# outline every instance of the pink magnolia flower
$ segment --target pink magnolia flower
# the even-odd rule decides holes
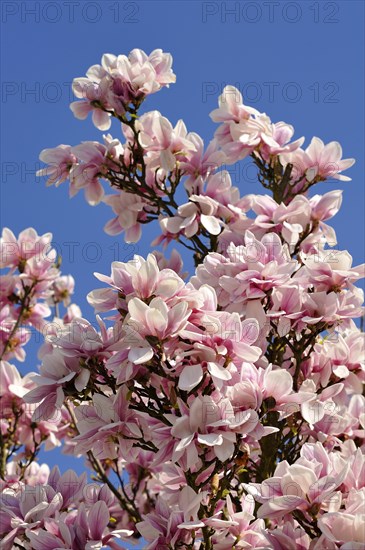
[[[337,405],[332,399],[341,392],[343,388],[343,384],[334,384],[326,388],[319,394],[315,393],[317,389],[313,380],[304,380],[301,387],[301,390],[307,393],[312,393],[312,398],[301,404],[301,413],[303,417],[308,423],[311,428],[322,420],[328,414],[328,421],[335,422],[334,414],[336,411]]]
[[[35,550],[52,550],[55,548],[67,548],[73,550],[80,548],[85,548],[85,550],[92,550],[96,548],[102,548],[108,545],[108,548],[116,549],[121,547],[114,539],[124,539],[134,532],[126,529],[121,529],[110,531],[108,527],[110,515],[107,505],[104,501],[99,501],[87,508],[84,503],[80,504],[76,514],[72,512],[62,515],[57,519],[45,521],[44,529],[27,530],[26,534]]]
[[[322,140],[317,137],[313,137],[310,144],[305,151],[298,150],[288,155],[285,151],[279,158],[284,166],[288,163],[294,164],[294,169],[293,174],[296,180],[300,180],[304,176],[308,182],[325,180],[329,177],[343,181],[352,181],[349,177],[342,175],[341,172],[349,168],[355,163],[355,159],[342,159],[342,150],[341,145],[337,142],[331,142],[325,145]]]
[[[187,302],[181,302],[169,308],[161,298],[153,298],[148,306],[138,298],[134,298],[128,302],[128,308],[130,316],[126,324],[128,331],[125,341],[126,345],[130,345],[130,351],[128,356],[129,360],[136,364],[144,363],[152,358],[154,354],[153,348],[148,342],[147,336],[154,337],[161,341],[175,336],[185,328],[190,312]]]
[[[21,327],[14,332],[14,330],[16,319],[9,317],[10,309],[8,305],[0,309],[0,353],[5,361],[14,358],[22,362],[25,360],[26,354],[24,347],[29,341],[31,337],[31,333],[29,329]]]
[[[215,134],[215,137],[225,154],[227,162],[232,163],[249,155],[260,142],[260,138],[256,129],[252,123],[253,117],[261,114],[256,110],[243,104],[242,94],[233,86],[226,86],[218,100],[219,108],[213,111],[210,115],[213,121],[223,123],[218,128]],[[231,131],[237,126],[241,127],[246,124],[246,133],[241,135],[241,139],[234,140]]]
[[[5,550],[10,550],[14,548],[13,543],[17,537],[22,537],[27,529],[33,529],[43,526],[46,519],[51,517],[62,508],[62,496],[54,491],[53,487],[39,485],[35,487],[20,484],[16,489],[5,491],[1,496],[2,503],[1,520],[1,527],[2,545]]]
[[[134,243],[139,241],[141,237],[141,223],[147,219],[145,208],[149,208],[148,203],[138,196],[120,190],[120,194],[107,195],[103,200],[103,202],[111,207],[116,217],[111,220],[105,225],[104,230],[108,235],[115,235],[124,231],[125,233],[124,238],[127,243]]]
[[[232,186],[231,178],[229,172],[225,170],[222,170],[213,174],[209,175],[204,183],[205,189],[201,189],[200,194],[203,194],[218,202],[219,205],[218,210],[220,216],[224,217],[226,222],[230,222],[232,218],[238,218],[245,215],[242,211],[242,201],[240,197],[238,188]]]
[[[48,255],[44,257],[34,256],[26,261],[23,273],[20,273],[19,278],[25,285],[33,286],[35,296],[38,298],[46,297],[49,292],[49,288],[53,282],[59,275],[59,269],[54,265],[57,258],[56,250],[52,249]]]
[[[194,342],[193,347],[182,356],[188,356],[190,361],[186,361],[178,368],[179,374],[179,380],[178,387],[185,391],[190,391],[205,378],[206,382],[211,379],[215,387],[220,390],[230,380],[234,378],[239,371],[243,361],[254,362],[258,360],[261,354],[260,349],[252,344],[256,341],[259,328],[256,319],[249,318],[241,322],[239,315],[234,313],[208,311],[204,313],[196,313],[196,320],[193,313],[190,321],[183,334]],[[207,291],[210,287],[201,287],[201,292]],[[201,331],[202,326],[205,330]]]
[[[221,276],[219,280],[219,286],[225,290],[229,296],[229,301],[235,303],[250,300],[260,299],[265,297],[266,293],[276,287],[280,287],[290,281],[291,277],[298,266],[296,260],[291,260],[289,251],[286,245],[283,246],[279,237],[273,233],[266,234],[260,241],[255,238],[253,233],[246,231],[245,236],[245,246],[236,247],[233,243],[228,250],[228,257],[235,266],[241,267],[241,271],[233,277],[228,274]],[[232,269],[227,269],[227,273]]]
[[[214,139],[210,142],[206,150],[204,152],[204,143],[202,139],[197,133],[190,132],[187,137],[193,144],[194,148],[190,153],[188,159],[180,162],[180,167],[184,173],[184,175],[188,176],[184,183],[184,185],[189,194],[196,194],[200,191],[201,193],[205,179],[214,173],[225,161],[225,156],[223,151],[218,150],[218,145],[216,140]]]
[[[229,494],[226,498],[226,510],[221,510],[213,516],[207,519],[205,523],[215,529],[215,533],[213,537],[214,548],[218,550],[230,550],[234,547],[238,549],[243,548],[262,548],[266,544],[265,535],[265,525],[262,519],[255,519],[254,513],[255,503],[253,498],[249,495],[247,495],[241,499],[240,503],[242,507],[242,511],[236,512]]]
[[[178,509],[171,509],[166,501],[159,497],[156,504],[155,511],[148,514],[143,517],[143,521],[137,524],[137,528],[140,533],[147,542],[146,550],[159,550],[160,548],[177,547],[182,544],[189,544],[193,538],[190,531],[183,528],[179,528],[179,525],[183,523],[184,519],[184,515],[182,511]]]
[[[365,545],[365,532],[364,530],[365,514],[361,513],[363,508],[356,511],[356,513],[348,513],[342,510],[338,512],[327,513],[323,517],[319,519],[319,526],[326,540],[340,545],[341,550],[361,550]]]
[[[238,89],[230,85],[225,87],[222,94],[220,95],[218,100],[219,108],[211,112],[210,116],[214,122],[220,122],[224,123],[229,122],[234,122],[238,123],[244,119],[248,119],[253,115],[259,114],[258,110],[243,104],[242,94],[240,93]]]
[[[71,146],[61,144],[54,148],[46,149],[42,150],[39,156],[40,160],[49,165],[46,167],[41,169],[36,172],[36,176],[48,176],[47,185],[48,186],[55,184],[56,187],[69,178],[70,173],[75,165],[77,164],[78,160],[72,150]]]
[[[327,323],[330,327],[336,325],[350,316],[361,316],[362,312],[360,305],[363,299],[363,294],[360,289],[358,296],[351,292],[351,297],[346,290],[341,293],[321,291],[317,292],[309,292],[306,288],[304,293],[301,285],[295,282],[295,278],[292,283],[281,288],[275,288],[272,295],[272,306],[268,315],[270,318],[280,318],[278,328],[283,335],[287,334],[291,327],[295,327],[296,331],[300,332],[308,325],[314,325],[320,322]]]
[[[123,298],[128,299],[136,296],[142,300],[147,300],[152,297],[158,297],[168,301],[178,296],[185,286],[183,281],[175,271],[167,267],[160,268],[155,254],[149,254],[146,260],[140,256],[135,255],[133,259],[126,263],[120,262],[113,262],[110,277],[97,273],[94,274],[99,280],[111,286],[111,289],[104,289],[91,292],[88,296],[89,303],[94,306],[96,311],[108,311],[117,308],[118,310],[127,309],[126,303],[123,303]]]
[[[4,227],[0,241],[0,268],[8,267],[13,268],[18,267],[22,274],[27,261],[33,258],[40,262],[49,258],[53,258],[50,246],[52,239],[52,233],[47,233],[39,237],[34,228],[29,228],[21,232],[17,239],[10,229]]]
[[[336,234],[333,228],[323,222],[336,215],[340,208],[342,201],[342,191],[337,190],[326,193],[323,196],[319,195],[315,195],[309,199],[312,210],[311,216],[312,226],[312,234],[305,238],[301,246],[302,251],[306,251],[306,248],[318,250],[318,243],[315,242],[320,235],[330,246],[335,246],[337,242]]]
[[[99,548],[107,547],[115,550],[121,547],[114,539],[124,539],[131,535],[134,531],[124,529],[109,531],[108,526],[110,519],[110,514],[107,505],[103,500],[94,504],[87,510],[83,503],[81,503],[76,513],[70,513],[56,520],[45,522],[45,529],[27,530],[26,534],[35,550],[52,550],[56,548],[62,548],[75,550],[78,548],[85,548],[85,550],[92,550]]]
[[[331,250],[323,250],[315,254],[308,254],[302,253],[300,256],[301,261],[305,266],[296,274],[296,278],[303,278],[308,283],[313,284],[317,291],[326,290],[327,292],[332,291],[338,292],[347,285],[365,277],[365,264],[354,267],[352,267],[352,257],[347,251]]]
[[[229,399],[221,399],[217,402],[209,395],[195,397],[188,408],[183,402],[180,406],[183,416],[173,419],[174,423],[170,434],[179,441],[175,444],[172,459],[187,468],[196,469],[201,462],[199,456],[205,447],[212,448],[215,456],[223,462],[233,455],[237,436],[235,432],[246,434],[251,432],[255,427],[258,421],[258,417],[254,411],[248,411],[235,413]]]
[[[282,518],[294,510],[300,510],[305,513],[311,513],[317,515],[320,510],[338,510],[341,504],[341,494],[337,490],[340,486],[347,473],[348,465],[343,467],[341,472],[332,472],[331,475],[321,474],[322,467],[312,463],[302,457],[291,465],[285,460],[279,463],[272,478],[267,479],[260,484],[245,484],[245,488],[257,500],[262,503],[257,515],[262,518]]]
[[[218,253],[211,253],[205,257],[203,263],[197,266],[195,275],[191,279],[191,283],[197,288],[198,288],[205,284],[209,285],[215,289],[219,304],[226,307],[230,304],[229,292],[225,291],[219,284],[221,277],[228,276],[232,279],[241,272],[242,268],[241,262],[233,262],[230,258]],[[230,246],[228,249],[228,254],[229,256],[229,251],[234,250],[234,246]],[[242,258],[241,254],[238,258]]]
[[[3,482],[2,491],[6,486],[16,490],[22,482],[29,486],[46,485],[50,474],[50,468],[46,463],[40,464],[37,462],[33,462],[26,468],[21,482],[20,478],[22,474],[21,469],[16,461],[7,462],[5,480],[5,486]]]
[[[77,357],[82,357],[86,359],[94,357],[101,359],[110,357],[110,348],[116,343],[114,337],[113,330],[107,330],[104,323],[99,316],[96,317],[97,323],[100,333],[88,320],[80,318],[73,319],[70,324],[65,326],[58,334],[54,335],[50,334],[47,341],[51,342],[56,350],[60,351],[62,355],[70,358]]]
[[[74,319],[57,333],[48,335],[47,340],[52,346],[43,350],[42,357],[43,361],[40,370],[40,375],[33,376],[37,386],[26,395],[25,400],[29,403],[40,403],[34,414],[34,418],[48,418],[57,412],[63,403],[66,395],[75,395],[85,389],[91,378],[94,382],[98,380],[102,381],[102,376],[98,371],[98,365],[102,366],[115,349],[120,349],[120,344],[112,327],[108,331],[101,319],[97,317],[100,333],[85,319]]]
[[[270,364],[263,372],[262,381],[260,385],[262,388],[263,398],[265,399],[270,397],[274,399],[274,404],[272,408],[281,412],[281,417],[289,416],[299,408],[297,407],[293,407],[293,404],[302,404],[311,400],[313,395],[310,391],[303,388],[298,392],[293,392],[293,377],[289,372],[280,368],[273,370]]]
[[[287,205],[282,202],[279,206],[269,195],[263,196],[256,196],[253,205],[253,209],[257,216],[254,222],[256,226],[271,230],[280,231],[288,245],[295,245],[297,242],[301,233],[303,233],[310,222],[311,218],[311,209],[310,204],[307,198],[301,195],[295,196],[293,200]]]
[[[270,160],[271,156],[280,155],[283,153],[294,151],[298,149],[304,142],[304,137],[300,138],[294,142],[290,142],[294,133],[294,128],[290,125],[284,122],[273,123],[268,119],[260,116],[260,123],[263,118],[264,124],[264,128],[261,134],[261,138],[262,142],[259,149],[259,153],[266,161]]]
[[[50,291],[50,297],[48,298],[48,302],[51,306],[57,303],[63,302],[64,306],[69,306],[71,301],[69,296],[73,295],[75,283],[74,279],[70,274],[65,276],[59,276],[52,284]]]
[[[6,361],[1,361],[0,398],[21,398],[27,393],[29,389],[32,385],[32,376],[36,373],[28,373],[26,376],[22,377],[16,367]]]
[[[165,269],[170,269],[176,273],[182,279],[187,279],[188,273],[182,271],[183,267],[183,260],[179,252],[175,248],[171,252],[170,258],[168,258],[160,251],[155,250],[151,252],[156,259],[157,263],[160,270]]]
[[[219,109],[213,111],[210,116],[214,121],[223,123],[216,132],[215,136],[222,149],[227,156],[228,162],[233,163],[246,157],[256,150],[265,160],[269,160],[271,155],[277,155],[284,152],[290,152],[298,148],[302,145],[304,138],[288,144],[294,133],[293,127],[283,122],[274,124],[265,113],[261,113],[254,109],[243,105],[242,94],[232,86],[226,86],[219,100]]]
[[[78,305],[74,304],[70,304],[67,308],[66,313],[63,317],[62,320],[64,324],[66,324],[71,323],[73,319],[80,318],[82,317],[82,313],[80,308]]]
[[[134,412],[128,408],[128,403],[127,398],[128,388],[125,386],[119,390],[117,395],[112,399],[106,396],[96,394],[93,398],[92,405],[81,405],[76,408],[75,412],[77,419],[77,427],[80,435],[75,438],[76,445],[73,453],[77,455],[85,453],[89,450],[92,450],[95,456],[100,459],[111,459],[118,458],[119,453],[126,458],[133,444],[133,439],[139,439],[142,435]]]
[[[197,332],[195,338],[193,333],[189,336],[193,338],[203,345],[209,347],[229,356],[233,362],[240,361],[254,362],[258,360],[262,352],[259,347],[253,345],[256,341],[259,335],[259,324],[257,320],[253,318],[248,318],[242,321],[238,313],[231,313],[223,311],[209,311],[202,315],[199,322],[206,329],[202,334]]]
[[[33,451],[36,445],[40,444],[42,438],[47,438],[46,449],[50,449],[60,445],[60,439],[64,422],[62,417],[48,421],[47,420],[39,422],[35,425],[32,419],[35,407],[30,406],[24,402],[24,397],[29,391],[34,389],[35,385],[32,379],[35,373],[30,373],[22,378],[15,366],[1,360],[0,367],[0,376],[1,380],[0,389],[0,406],[2,419],[0,428],[4,444],[13,445],[12,439],[16,440],[17,446],[23,445],[23,454],[27,455]],[[18,459],[22,456],[19,452]]]
[[[82,120],[86,119],[89,113],[92,113],[92,122],[98,129],[104,131],[109,129],[111,125],[111,114],[108,110],[108,101],[107,97],[108,89],[113,83],[108,76],[107,72],[102,66],[94,65],[87,70],[86,77],[74,78],[72,85],[72,90],[75,97],[82,101],[75,101],[70,104],[70,108],[76,118]],[[125,108],[120,109],[122,115],[125,113]],[[107,56],[103,57],[102,62],[107,60]]]
[[[94,205],[98,204],[102,199],[104,195],[104,190],[99,180],[107,174],[109,170],[119,171],[120,162],[119,157],[124,157],[124,150],[119,140],[113,138],[109,133],[104,138],[104,144],[97,142],[85,142],[72,148],[73,153],[75,154],[80,162],[74,167],[70,175],[71,186],[70,188],[71,196],[73,196],[81,189],[85,189],[85,197],[89,204]]]
[[[139,142],[144,149],[146,162],[149,170],[155,175],[155,171],[161,168],[167,172],[173,171],[177,162],[182,161],[186,161],[191,152],[195,150],[195,146],[194,142],[188,139],[188,135],[186,127],[183,121],[179,120],[174,128],[171,122],[158,111],[151,111],[141,116],[136,123],[136,129],[139,133]],[[135,139],[134,135],[129,126],[123,125],[123,131],[128,141],[133,143]]]
[[[62,476],[57,465],[52,470],[48,479],[47,484],[55,490],[59,494],[62,496],[62,507],[66,508],[83,497],[85,487],[87,480],[87,475],[85,472],[78,477],[73,470],[69,469]]]
[[[294,520],[289,520],[273,529],[269,529],[265,532],[265,536],[270,544],[273,550],[309,550],[311,540],[309,536],[301,526]]]
[[[87,367],[87,361],[81,359],[86,358],[97,354],[97,349],[102,348],[102,344],[91,339],[81,336],[85,351],[81,352],[71,343],[69,350],[64,354],[59,349],[55,349],[43,356],[43,360],[40,370],[40,375],[35,375],[33,379],[37,386],[28,393],[24,398],[27,403],[40,403],[34,413],[34,419],[37,420],[44,418],[49,419],[59,414],[59,410],[64,402],[65,394],[72,394],[84,390],[90,378],[90,371]],[[72,326],[77,327],[77,324]]]
[[[123,55],[118,56],[117,61],[117,69],[128,84],[129,81],[132,90],[128,90],[129,93],[137,95],[148,95],[157,91],[163,87],[175,82],[176,78],[172,70],[172,57],[170,53],[165,53],[160,49],[153,50],[149,56],[142,50],[138,49],[133,49],[127,57]],[[109,55],[108,62],[114,61],[113,56]]]
[[[109,129],[111,112],[115,112],[117,116],[123,116],[131,103],[134,104],[142,102],[146,95],[157,92],[163,87],[175,82],[176,78],[171,68],[173,58],[159,49],[155,50],[148,56],[142,50],[133,49],[128,56],[122,55],[116,56],[109,53],[102,56],[102,64],[90,67],[86,74],[86,78],[76,78],[73,82],[73,91],[76,97],[83,100],[71,103],[70,107],[76,117],[80,119],[85,119],[89,112],[93,113],[93,121],[96,127],[103,131]]]
[[[350,375],[352,371],[356,372],[357,378],[364,381],[365,373],[365,363],[364,356],[365,339],[363,334],[354,324],[346,331],[336,333],[320,340],[315,344],[313,352],[305,364],[304,373],[307,378],[311,378],[314,382],[316,386],[320,385],[325,388],[334,374],[338,379],[347,379]]]
[[[191,195],[188,202],[178,207],[177,214],[179,215],[160,219],[160,225],[164,233],[177,234],[181,233],[188,238],[190,238],[204,229],[210,234],[217,235],[221,232],[221,222],[217,216],[218,208],[218,203],[209,197],[200,195]]]
[[[309,198],[309,200],[312,210],[312,214],[311,216],[313,220],[324,221],[334,216],[339,210],[341,206],[342,202],[342,190],[334,190],[321,195],[315,195]]]

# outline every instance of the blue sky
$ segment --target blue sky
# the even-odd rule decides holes
[[[149,52],[158,47],[173,54],[177,83],[153,96],[145,103],[145,110],[158,109],[174,123],[182,117],[189,131],[196,131],[208,142],[216,129],[208,115],[216,107],[218,96],[225,84],[233,84],[241,90],[247,103],[270,115],[273,121],[283,120],[294,125],[296,137],[305,136],[307,145],[314,134],[325,141],[338,140],[342,145],[345,157],[355,157],[357,162],[349,171],[352,182],[329,182],[317,187],[316,192],[323,193],[332,189],[345,189],[342,211],[330,222],[336,229],[340,249],[349,249],[356,265],[362,261],[364,249],[364,72],[363,1],[240,2],[158,1],[7,1],[1,3],[2,37],[2,66],[1,225],[9,227],[16,233],[31,225],[40,233],[51,231],[58,250],[63,256],[63,273],[72,273],[76,280],[75,300],[80,306],[85,316],[91,318],[92,312],[85,300],[86,293],[99,286],[92,273],[97,271],[109,274],[111,260],[130,260],[134,253],[146,255],[157,229],[150,228],[137,245],[125,245],[122,237],[108,237],[101,229],[110,216],[109,207],[91,208],[80,194],[70,201],[66,185],[46,189],[44,181],[35,177],[40,150],[63,143],[75,145],[84,140],[101,140],[101,134],[89,121],[77,121],[68,107],[72,97],[70,86],[73,78],[84,75],[89,66],[99,62],[103,53],[127,53],[136,46]],[[247,175],[237,172],[231,176],[242,193],[263,192]],[[72,463],[68,457],[48,453],[44,458],[51,464],[58,463],[65,469]],[[30,345],[29,358],[21,371],[35,370],[37,365],[34,349]],[[115,123],[110,132],[120,138],[119,125]]]

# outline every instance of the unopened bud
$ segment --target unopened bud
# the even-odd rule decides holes
[[[216,473],[213,477],[211,485],[213,494],[215,494],[218,492],[219,486],[220,481],[218,473],[217,475]]]

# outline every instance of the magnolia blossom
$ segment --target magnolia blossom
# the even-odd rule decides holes
[[[10,229],[4,228],[0,242],[1,268],[9,270],[0,276],[1,283],[0,300],[0,348],[1,358],[7,360],[14,357],[20,361],[24,361],[26,355],[24,348],[31,336],[30,326],[43,334],[48,328],[48,319],[52,313],[50,306],[54,306],[64,299],[64,303],[71,304],[68,295],[73,292],[74,282],[72,276],[62,276],[57,261],[57,251],[51,247],[52,233],[47,233],[40,237],[33,228],[22,231],[17,239]],[[60,298],[60,292],[65,294]]]
[[[201,463],[199,459],[199,450],[205,447],[212,448],[216,457],[223,462],[233,455],[236,438],[235,429],[247,433],[253,430],[257,422],[254,413],[248,411],[244,414],[235,414],[229,401],[224,399],[217,403],[209,396],[195,398],[188,410],[185,405],[182,410],[186,413],[175,421],[171,433],[174,438],[180,440],[175,445],[172,459],[177,462],[184,456],[184,463],[187,468],[194,468]]]
[[[219,220],[215,215],[218,209],[218,203],[209,197],[191,195],[189,203],[179,206],[176,217],[164,218],[160,220],[160,224],[163,231],[169,233],[174,234],[183,233],[186,237],[190,238],[203,229],[213,235],[218,235],[221,230],[221,225]]]
[[[304,266],[298,273],[298,277],[302,276],[306,278],[307,282],[313,283],[318,291],[324,290],[329,291],[333,290],[337,291],[358,280],[365,277],[365,264],[354,267],[352,267],[352,257],[347,251],[329,250],[323,250],[316,254],[301,254],[301,260]]]
[[[73,94],[82,101],[74,101],[70,106],[75,116],[80,119],[85,119],[90,111],[92,112],[93,122],[99,130],[107,130],[110,126],[110,110],[120,116],[124,115],[130,103],[141,102],[146,96],[159,90],[163,87],[175,82],[176,78],[171,68],[172,62],[171,55],[165,53],[160,49],[154,50],[149,56],[143,51],[139,49],[133,49],[128,56],[108,54],[103,55],[100,65],[94,65],[86,72],[86,78],[75,78],[73,84]]]
[[[156,504],[156,511],[145,516],[143,521],[137,524],[138,530],[147,542],[146,550],[157,550],[160,548],[190,543],[192,539],[191,533],[185,529],[178,528],[183,522],[184,516],[182,511],[178,510],[170,509],[167,503],[161,497]],[[204,525],[197,521],[197,526]]]
[[[1,525],[2,547],[6,550],[10,550],[16,546],[28,547],[30,541],[31,547],[40,550],[59,548],[68,548],[73,550],[82,547],[90,550],[97,547],[101,548],[107,544],[111,548],[120,548],[115,539],[129,537],[133,532],[125,529],[121,529],[114,531],[109,528],[110,515],[108,507],[111,503],[111,499],[105,488],[99,492],[99,502],[93,502],[90,498],[93,488],[86,485],[86,474],[79,477],[71,469],[61,476],[56,466],[49,474],[48,479],[40,480],[36,483],[26,484],[22,481],[4,490],[2,497],[2,521]]]
[[[10,229],[6,228],[2,230],[2,236],[0,240],[0,268],[8,267],[13,268],[20,267],[21,272],[24,270],[25,262],[30,259],[35,258],[39,261],[50,259],[52,262],[52,255],[50,246],[52,241],[52,233],[47,233],[39,237],[34,228],[29,228],[21,232],[17,239]]]
[[[174,270],[168,267],[160,269],[156,255],[150,253],[146,260],[140,256],[135,255],[133,259],[126,263],[120,262],[113,262],[110,277],[97,273],[94,274],[99,280],[111,286],[111,289],[101,289],[101,293],[94,291],[89,294],[88,299],[89,303],[94,306],[96,311],[108,311],[118,307],[120,310],[122,305],[121,296],[134,296],[144,300],[153,296],[161,298],[166,301],[179,295],[179,292],[183,290],[184,286],[184,282]]]
[[[168,119],[162,116],[160,112],[156,111],[151,111],[141,116],[136,123],[136,129],[139,133],[139,138],[140,144],[145,151],[145,158],[148,170],[154,174],[159,169],[165,170],[166,172],[173,171],[176,165],[180,165],[181,160],[183,167],[190,156],[196,149],[195,141],[191,140],[183,121],[179,120],[174,128]],[[124,134],[129,142],[133,143],[134,135],[129,126],[124,125],[123,130]],[[161,183],[158,185],[163,187],[166,185]]]
[[[202,184],[207,177],[214,174],[219,167],[224,163],[225,159],[224,153],[218,149],[218,145],[215,139],[210,142],[206,150],[204,152],[204,143],[201,137],[194,132],[190,132],[187,137],[189,141],[193,144],[194,148],[190,153],[187,161],[180,161],[180,167],[188,177],[185,181],[184,185],[187,191],[192,194],[201,189]]]
[[[58,277],[52,284],[52,291],[50,296],[49,301],[51,305],[61,302],[66,306],[70,305],[71,301],[70,297],[73,293],[75,284],[74,278],[70,275]]]
[[[35,374],[31,372],[22,378],[15,366],[5,361],[1,361],[0,365],[1,377],[0,392],[1,426],[1,432],[4,443],[8,440],[9,445],[11,442],[11,437],[15,435],[17,443],[23,446],[23,455],[26,456],[39,446],[45,439],[47,440],[45,445],[46,449],[50,449],[60,446],[63,435],[69,419],[67,415],[63,411],[56,417],[48,417],[44,419],[37,418],[37,423],[33,423],[36,406],[31,406],[25,401],[24,396],[36,387],[32,379]]]
[[[208,519],[206,523],[215,529],[214,543],[214,547],[220,550],[227,550],[231,549],[233,544],[238,548],[262,548],[266,543],[264,536],[264,521],[261,519],[255,519],[254,512],[255,505],[254,501],[250,495],[246,495],[242,500],[242,512],[235,512],[231,498],[228,496],[226,500],[226,505],[227,509],[219,512],[214,516]]]
[[[283,517],[291,511],[296,510],[302,510],[305,514],[309,513],[317,516],[320,510],[330,512],[339,511],[343,499],[341,493],[338,489],[349,472],[349,464],[342,460],[338,462],[327,460],[327,465],[318,461],[323,453],[323,448],[319,443],[314,449],[314,461],[308,460],[309,457],[306,452],[306,443],[302,449],[302,455],[294,464],[290,465],[285,460],[276,467],[273,477],[266,480],[259,484],[246,485],[246,490],[254,496],[259,502],[263,503],[258,512],[259,517],[276,518]]]
[[[44,149],[39,156],[40,160],[48,165],[47,167],[41,169],[36,172],[36,176],[48,176],[47,185],[49,186],[54,184],[57,186],[67,180],[72,169],[77,163],[77,158],[73,152],[71,146],[62,144],[54,148]]]
[[[309,550],[310,546],[310,537],[298,523],[298,522],[289,520],[282,524],[277,526],[273,529],[265,531],[265,535],[270,545],[270,548],[277,549],[298,550],[296,549],[305,550]]]
[[[50,334],[47,338],[52,345],[42,356],[43,361],[40,370],[40,374],[32,377],[38,386],[28,393],[25,398],[28,403],[41,403],[34,413],[34,418],[51,417],[61,406],[67,394],[80,392],[86,388],[97,362],[110,357],[111,353],[110,349],[114,347],[115,343],[113,331],[107,331],[100,319],[99,320],[101,331],[100,335],[88,321],[75,318],[70,323],[61,329],[60,333]]]
[[[280,160],[285,167],[289,163],[293,165],[292,177],[297,182],[304,178],[311,183],[315,180],[320,181],[328,178],[332,178],[343,181],[351,181],[351,178],[340,173],[351,167],[355,163],[355,159],[342,159],[342,146],[337,142],[331,142],[325,145],[322,140],[317,137],[313,137],[310,144],[305,150],[299,149],[289,154],[284,151],[280,156]]]
[[[108,458],[112,459],[118,457],[118,448],[117,443],[121,444],[125,436],[136,437],[141,437],[141,432],[133,411],[129,411],[126,398],[126,390],[122,389],[112,401],[108,398],[104,396],[95,396],[93,400],[93,405],[82,405],[76,409],[77,423],[80,434],[75,439],[76,443],[75,454],[80,454],[92,449],[97,458]],[[124,442],[124,452],[126,455],[133,444]]]
[[[145,208],[146,204],[140,197],[121,191],[119,195],[107,195],[103,200],[103,202],[111,207],[116,216],[106,224],[104,228],[105,232],[111,235],[115,235],[125,231],[125,241],[128,243],[134,243],[140,240],[142,231],[140,222],[143,222],[146,218]]]
[[[214,135],[230,163],[243,159],[257,149],[266,161],[272,155],[277,155],[286,152],[290,152],[302,146],[303,138],[289,144],[294,132],[293,127],[282,122],[274,124],[266,114],[244,105],[241,93],[232,86],[226,86],[219,100],[219,109],[214,110],[210,116],[214,122],[223,122]]]

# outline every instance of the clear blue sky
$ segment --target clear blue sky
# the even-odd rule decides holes
[[[177,83],[150,98],[145,105],[146,110],[158,109],[174,123],[182,117],[189,130],[197,132],[208,142],[216,128],[207,115],[216,107],[218,96],[225,84],[233,84],[242,91],[247,103],[269,114],[273,121],[283,120],[294,125],[297,137],[306,136],[308,144],[314,134],[326,141],[337,140],[342,144],[345,157],[356,157],[357,163],[347,172],[354,180],[348,183],[332,182],[318,186],[318,193],[344,188],[344,200],[341,212],[330,222],[336,229],[340,248],[348,248],[356,264],[362,261],[364,250],[364,5],[362,1],[240,2],[160,1],[7,1],[1,2],[2,38],[2,69],[1,226],[9,226],[15,233],[32,225],[39,233],[51,231],[63,258],[63,273],[73,273],[77,284],[75,299],[86,317],[91,318],[92,312],[85,300],[86,293],[99,286],[92,273],[97,271],[109,274],[112,259],[129,260],[135,252],[145,256],[150,249],[151,236],[158,232],[150,227],[138,245],[125,245],[122,237],[108,237],[101,229],[110,216],[109,207],[91,208],[81,194],[69,201],[67,185],[46,189],[44,181],[35,177],[40,150],[63,143],[75,145],[84,140],[101,140],[101,134],[89,121],[77,121],[68,107],[71,100],[70,83],[74,77],[84,75],[89,66],[99,62],[103,53],[127,53],[136,46],[149,52],[158,47],[173,54]],[[235,173],[232,179],[242,193],[263,192],[243,174]],[[71,459],[47,453],[48,463],[59,463],[65,470]],[[31,347],[28,360],[22,368],[23,372],[36,369],[37,359]],[[115,123],[110,132],[119,138],[119,126]]]

